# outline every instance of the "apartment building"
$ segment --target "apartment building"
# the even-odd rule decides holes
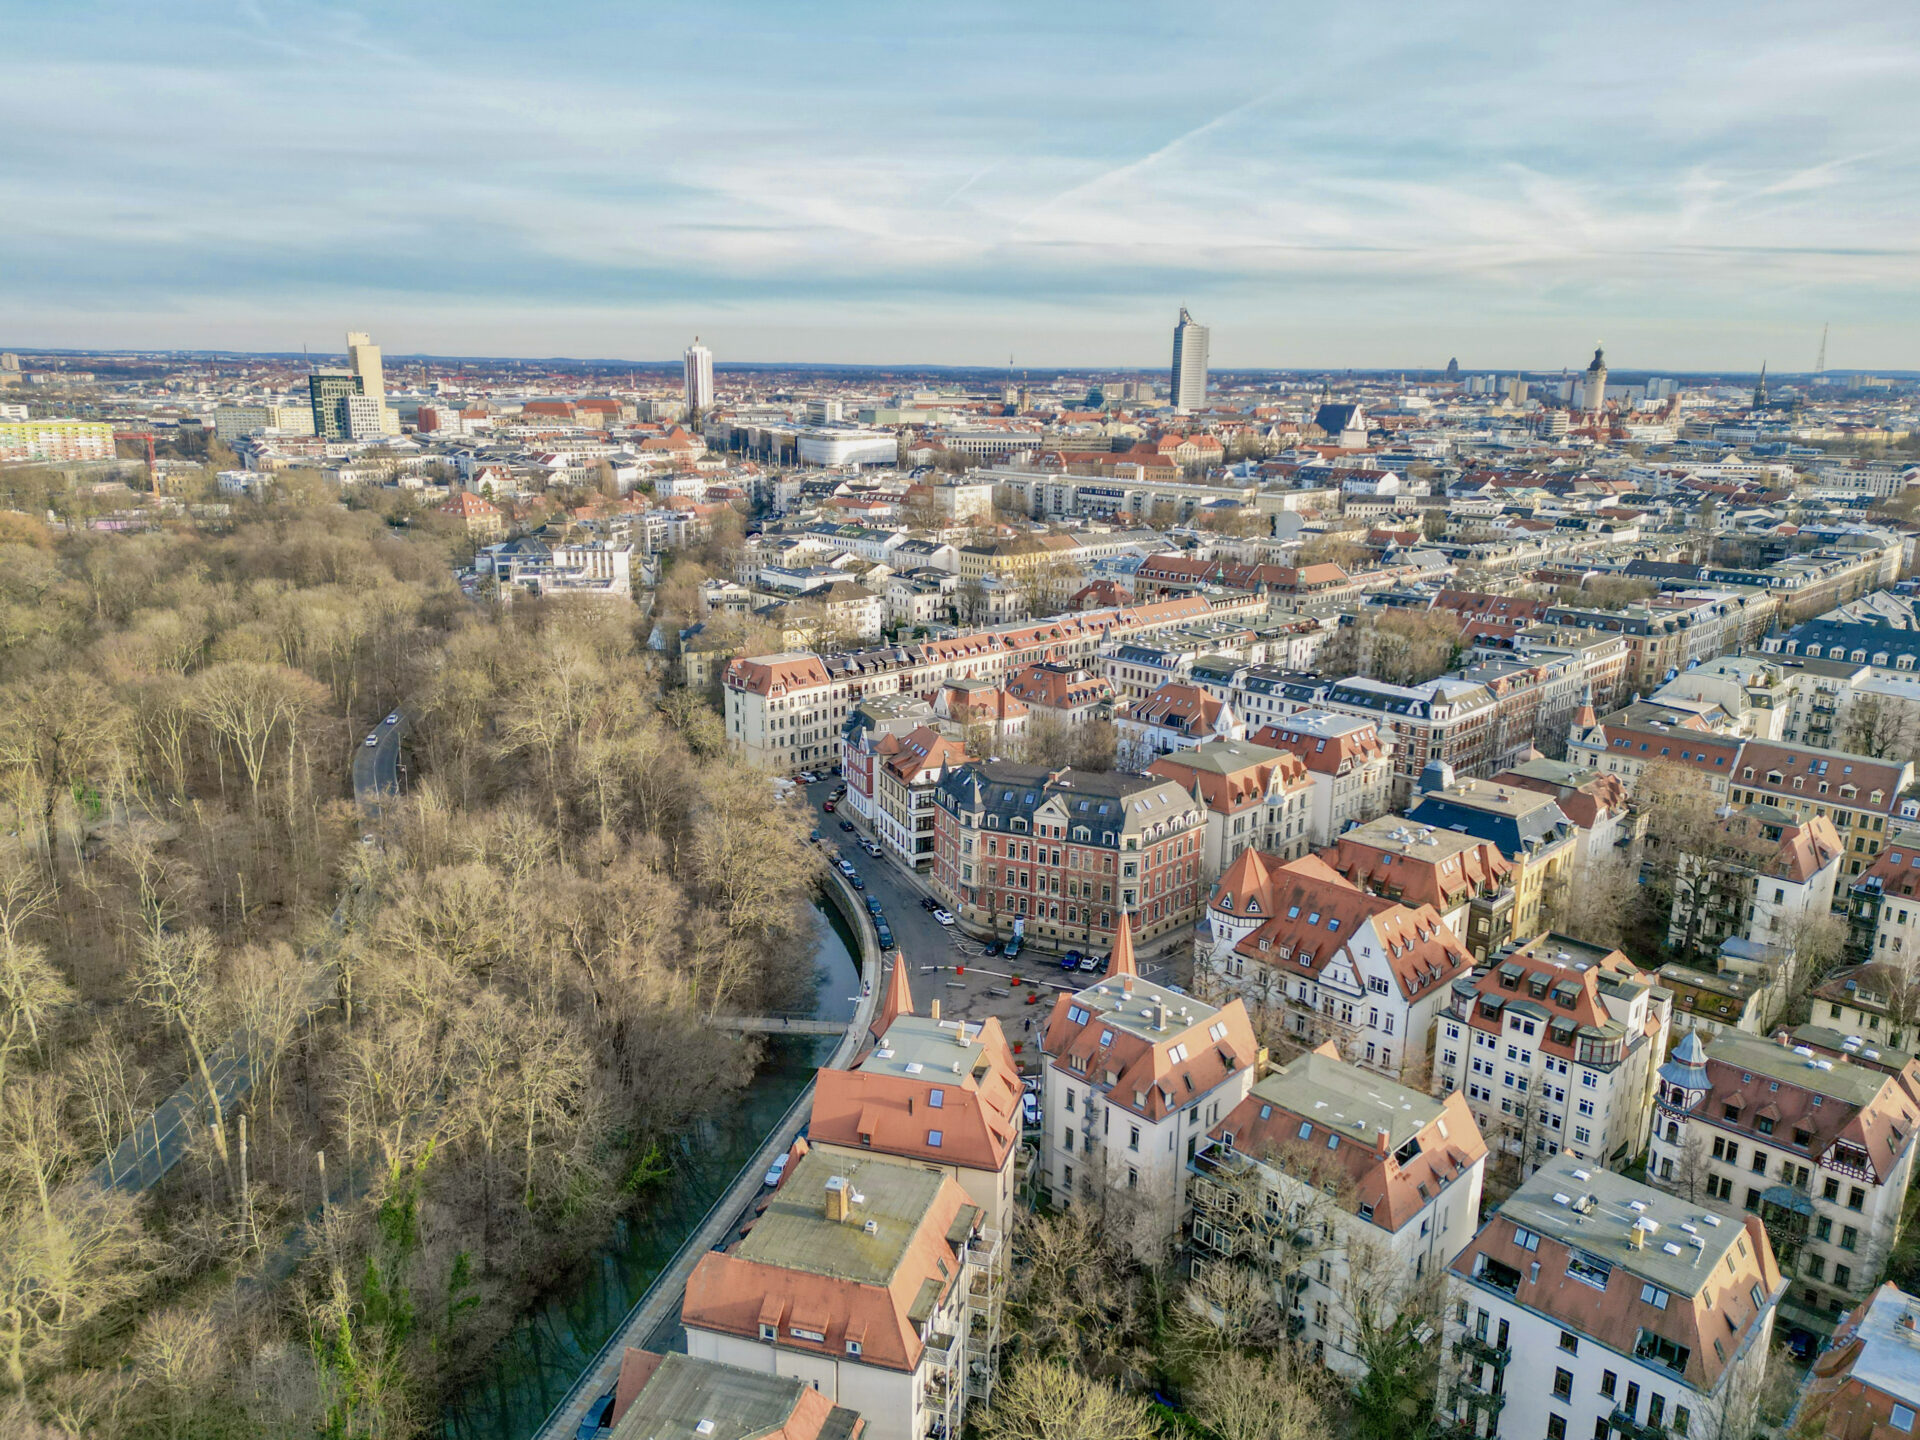
[[[1006,693],[1027,706],[1031,721],[1049,721],[1066,730],[1074,730],[1107,716],[1112,708],[1113,688],[1108,678],[1083,665],[1044,661],[1020,669],[1005,682]]]
[[[969,932],[1004,939],[1016,936],[1049,948],[1094,950],[1116,943],[1116,926],[1124,910],[1145,939],[1192,924],[1204,895],[1205,812],[1179,784],[1159,777],[985,762],[952,769],[936,788],[934,888]]]
[[[1909,940],[1905,952],[1889,950],[1887,959],[1837,968],[1810,991],[1811,1020],[1873,1048],[1905,1049],[1920,1038],[1920,977]],[[1904,932],[1911,923],[1894,919]]]
[[[1120,702],[1113,710],[1120,764],[1131,769],[1146,769],[1156,757],[1178,752],[1215,740],[1244,738],[1245,728],[1229,704],[1197,686],[1174,682],[1163,685],[1145,698]]]
[[[1648,1112],[1672,1020],[1671,997],[1620,953],[1550,931],[1498,957],[1488,970],[1455,981],[1440,1021],[1434,1072],[1437,1090],[1464,1092],[1478,1124],[1505,1168],[1525,1176],[1563,1152],[1596,1165],[1630,1164],[1646,1144]]]
[[[1357,1341],[1364,1325],[1388,1330],[1402,1305],[1448,1266],[1472,1238],[1477,1226],[1486,1149],[1461,1096],[1436,1099],[1343,1062],[1330,1041],[1257,1080],[1248,1096],[1212,1128],[1189,1167],[1191,1265],[1196,1278],[1208,1267],[1250,1265],[1267,1276],[1299,1342],[1332,1371],[1352,1380],[1365,1372]],[[1286,1244],[1283,1235],[1308,1237],[1305,1247]]]
[[[750,766],[779,774],[833,762],[833,748],[851,705],[871,695],[924,694],[954,680],[989,680],[999,684],[1026,667],[1048,661],[1090,663],[1104,645],[1172,629],[1235,611],[1236,601],[1217,607],[1202,596],[1140,606],[1085,612],[977,630],[949,638],[901,646],[883,646],[822,656],[793,652],[735,659],[723,676],[726,734]]]
[[[1647,1174],[1654,1182],[1738,1220],[1748,1216],[1782,1239],[1781,1264],[1793,1288],[1782,1302],[1782,1323],[1813,1338],[1831,1335],[1838,1317],[1870,1295],[1898,1234],[1920,1123],[1919,1078],[1821,1054],[1782,1033],[1770,1040],[1728,1030],[1703,1046],[1696,1035],[1686,1035],[1661,1071]]]
[[[938,1170],[954,1179],[981,1213],[983,1228],[1000,1236],[1009,1233],[1012,1219],[1014,1162],[1021,1134],[1021,1077],[997,1018],[977,1023],[942,1019],[936,999],[925,1017],[915,1013],[904,960],[894,960],[874,1027],[877,1042],[849,1069],[821,1068],[817,1073],[807,1140],[814,1151],[830,1155],[886,1155]]]
[[[112,424],[68,419],[33,419],[16,421],[0,421],[0,463],[36,461],[58,463],[112,459],[115,454]]]
[[[1578,832],[1577,863],[1583,866],[1606,858],[1635,835],[1627,786],[1616,774],[1595,772],[1576,763],[1539,758],[1521,762],[1493,775],[1493,784],[1535,791],[1552,799]]]
[[[1005,1242],[984,1228],[981,1211],[949,1174],[888,1156],[801,1152],[743,1240],[702,1257],[689,1276],[682,1312],[689,1356],[772,1375],[799,1377],[830,1401],[866,1416],[871,1440],[923,1440],[930,1434],[958,1435],[968,1404],[989,1392],[993,1375],[987,1343],[1005,1280]],[[941,1132],[938,1118],[929,1116],[928,1136]]]
[[[1572,1440],[1621,1436],[1642,1440],[1666,1436],[1728,1437],[1748,1435],[1756,1412],[1783,1283],[1765,1231],[1757,1219],[1730,1221],[1570,1155],[1555,1155],[1505,1201],[1451,1266],[1442,1338],[1441,1416],[1469,1434]]]
[[[1057,996],[1043,1035],[1044,1076],[1041,1178],[1055,1205],[1094,1204],[1141,1257],[1158,1262],[1174,1247],[1188,1207],[1189,1165],[1212,1129],[1246,1097],[1263,1060],[1245,1006],[1236,998],[1217,1008],[1142,979],[1134,972],[1131,942],[1118,941],[1105,978],[1080,992]]]
[[[1492,843],[1510,863],[1515,898],[1511,933],[1521,936],[1538,934],[1572,882],[1580,852],[1577,831],[1553,799],[1537,791],[1485,781],[1465,780],[1454,782],[1442,772],[1430,772],[1406,817],[1411,825],[1466,834]]]
[[[605,1419],[613,1435],[625,1440],[714,1436],[716,1440],[747,1440],[751,1437],[784,1440],[861,1440],[867,1433],[865,1419],[848,1407],[839,1405],[798,1375],[775,1374],[669,1352],[665,1354],[630,1348],[624,1352],[613,1404]]]
[[[1768,803],[1803,821],[1814,817],[1831,820],[1845,850],[1844,873],[1849,880],[1860,875],[1886,845],[1888,818],[1898,816],[1899,797],[1915,782],[1912,760],[1882,760],[1843,752],[1751,740],[1742,746],[1728,792],[1733,805]]]
[[[935,792],[941,776],[971,760],[965,740],[952,723],[921,726],[899,737],[884,734],[873,744],[873,802],[871,820],[878,842],[911,869],[923,870],[933,865],[937,807]]]
[[[1328,845],[1349,828],[1383,816],[1390,807],[1394,777],[1392,745],[1374,721],[1327,711],[1302,710],[1251,731],[1248,738],[1255,745],[1289,751],[1301,761],[1311,786],[1309,817],[1309,842],[1316,847]]]
[[[1893,1436],[1914,1433],[1920,1409],[1920,1300],[1888,1281],[1844,1317],[1828,1349],[1817,1357],[1798,1414],[1801,1424],[1796,1433],[1823,1440],[1887,1440]]]
[[[1394,768],[1392,802],[1396,806],[1405,804],[1427,764],[1437,762],[1448,766],[1458,775],[1490,774],[1493,757],[1495,699],[1485,687],[1447,676],[1416,687],[1405,687],[1356,676],[1328,686],[1316,702],[1318,708],[1374,721],[1391,744]]]
[[[1260,1034],[1308,1048],[1333,1039],[1352,1061],[1401,1082],[1417,1081],[1426,1073],[1435,1018],[1447,1002],[1450,984],[1473,966],[1473,956],[1429,904],[1408,904],[1363,891],[1314,855],[1289,862],[1250,849],[1235,860],[1214,886],[1195,962],[1197,983],[1244,999],[1259,1021]]]
[[[1233,739],[1216,739],[1160,757],[1147,767],[1148,774],[1180,784],[1204,809],[1206,827],[1201,874],[1210,883],[1249,847],[1292,860],[1305,853],[1310,843],[1308,816],[1312,787],[1303,765],[1295,755]]]
[[[1403,817],[1388,815],[1348,830],[1318,856],[1344,878],[1363,890],[1411,905],[1429,905],[1481,961],[1511,939],[1516,895],[1512,880],[1513,866],[1493,843],[1462,832],[1409,824]]]
[[[1831,822],[1817,815],[1798,823],[1791,814],[1772,805],[1748,804],[1720,818],[1709,850],[1681,855],[1677,870],[1668,930],[1668,948],[1700,958],[1714,956],[1730,936],[1789,951],[1801,924],[1830,912],[1842,861],[1841,841]]]
[[[1713,729],[1710,721],[1700,717],[1682,717],[1661,707],[1641,704],[1588,724],[1577,720],[1568,739],[1568,761],[1616,777],[1632,793],[1643,772],[1656,765],[1673,766],[1691,772],[1716,799],[1724,800],[1730,792],[1743,741],[1738,735]]]

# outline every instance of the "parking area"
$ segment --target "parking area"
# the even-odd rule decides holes
[[[826,774],[804,785],[823,855],[833,864],[846,863],[863,894],[878,904],[879,915],[905,959],[917,1010],[924,1014],[933,1000],[940,1001],[942,1015],[976,1021],[991,1016],[999,1018],[1024,1072],[1037,1071],[1040,1032],[1056,994],[1085,988],[1096,980],[1100,970],[1062,969],[1063,957],[1026,948],[1015,959],[985,953],[987,946],[938,921],[930,909],[933,894],[925,879],[884,852],[875,857],[872,835],[836,801],[832,813],[822,809],[841,787],[838,778]],[[1184,986],[1186,957],[1144,957],[1140,968],[1147,979]]]

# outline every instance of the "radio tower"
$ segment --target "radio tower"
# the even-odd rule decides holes
[[[1823,323],[1822,335],[1817,355],[1815,370],[1815,374],[1824,374],[1826,369],[1826,356],[1828,333],[1831,322]]]

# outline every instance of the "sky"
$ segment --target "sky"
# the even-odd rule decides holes
[[[1581,367],[1599,342],[1616,370],[1811,369],[1825,323],[1832,368],[1920,368],[1920,6],[1908,1],[1584,5],[1300,3],[734,3],[407,3],[0,2],[0,346],[340,350],[345,329],[368,329],[388,352],[670,359],[698,333],[719,361],[1164,367],[1180,305],[1211,327],[1214,368]]]

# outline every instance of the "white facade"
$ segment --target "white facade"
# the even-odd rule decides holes
[[[1183,306],[1174,334],[1171,373],[1171,399],[1176,408],[1183,411],[1196,411],[1206,408],[1210,331],[1193,320]]]
[[[894,434],[886,431],[823,427],[803,430],[799,433],[797,452],[800,463],[821,466],[854,465],[894,465],[898,459],[898,440]]]
[[[684,352],[683,362],[685,403],[689,411],[703,411],[711,407],[714,401],[713,360],[711,351],[702,345],[697,335],[694,343]]]

